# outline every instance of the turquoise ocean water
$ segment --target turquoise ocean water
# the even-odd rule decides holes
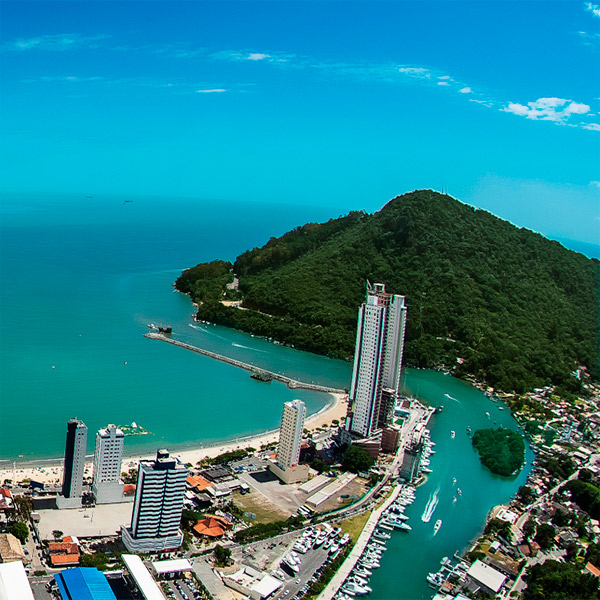
[[[136,421],[155,435],[126,438],[127,453],[152,452],[160,445],[175,449],[258,433],[278,427],[283,402],[300,396],[314,413],[330,399],[324,394],[290,390],[275,381],[267,385],[251,380],[246,372],[176,347],[144,338],[148,323],[172,325],[176,338],[302,379],[347,388],[351,369],[349,364],[290,349],[220,327],[195,325],[190,318],[194,310],[188,298],[172,291],[171,284],[183,268],[214,258],[234,259],[237,254],[306,221],[338,216],[335,211],[281,206],[249,206],[139,199],[129,204],[118,198],[14,198],[3,202],[0,215],[0,459],[6,461],[56,458],[63,455],[66,421],[73,416],[83,419],[90,429],[88,452],[93,452],[93,432],[108,423],[125,424]],[[424,578],[437,567],[442,557],[465,548],[481,529],[491,506],[508,500],[525,480],[529,465],[517,478],[498,478],[482,468],[466,434],[466,426],[516,425],[508,413],[471,386],[438,372],[405,370],[405,388],[430,404],[446,406],[430,423],[437,451],[431,461],[432,472],[408,512],[412,533],[394,533],[381,567],[371,579],[374,599],[429,598],[432,594]],[[436,520],[443,520],[438,534],[432,535]]]

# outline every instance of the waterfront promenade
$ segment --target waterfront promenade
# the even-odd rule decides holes
[[[346,393],[345,390],[309,383],[299,381],[278,373],[274,372],[207,350],[176,340],[162,334],[153,332],[150,332],[143,335],[148,339],[159,340],[197,353],[220,361],[236,367],[244,369],[251,372],[257,372],[268,376],[287,385],[291,389],[303,389],[320,392],[329,393]]]

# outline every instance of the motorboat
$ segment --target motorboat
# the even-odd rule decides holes
[[[429,573],[427,576],[427,580],[432,587],[440,587],[444,584],[444,580],[443,576],[439,573]]]
[[[342,586],[342,590],[349,593],[353,595],[365,595],[370,592],[365,587],[358,584],[352,581],[348,581]]]

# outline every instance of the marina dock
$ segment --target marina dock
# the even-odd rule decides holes
[[[326,393],[338,393],[345,394],[346,390],[309,383],[299,381],[278,373],[274,372],[207,350],[173,339],[163,334],[154,332],[150,332],[143,335],[148,339],[159,340],[197,353],[220,361],[233,366],[255,373],[257,372],[268,376],[275,380],[285,383],[289,389],[302,389]]]

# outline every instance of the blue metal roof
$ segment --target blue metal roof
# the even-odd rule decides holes
[[[78,567],[64,570],[54,576],[63,600],[117,600],[106,578],[103,573],[95,568]]]

